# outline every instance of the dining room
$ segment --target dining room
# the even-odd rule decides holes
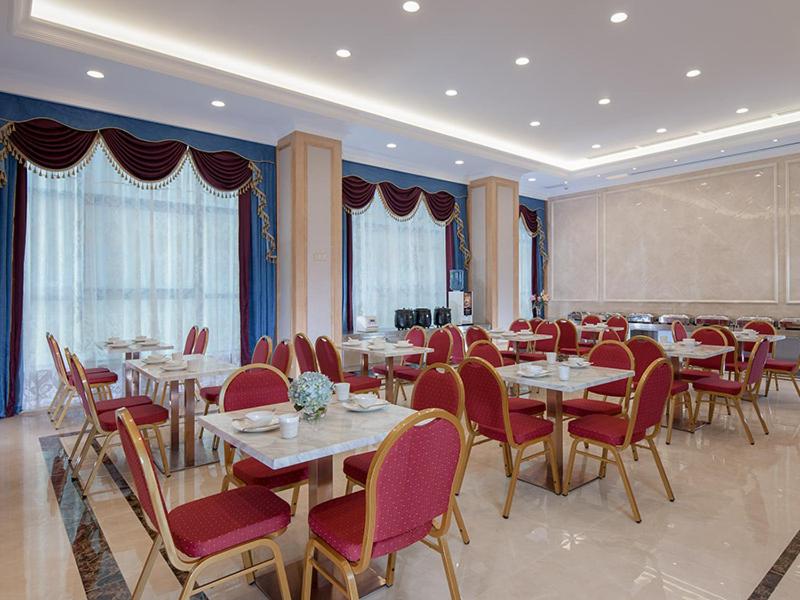
[[[133,599],[534,599],[795,600],[800,592],[800,296],[800,86],[793,77],[800,6],[791,1],[563,2],[251,2],[14,0],[0,8],[0,263],[0,492],[3,502],[0,561],[7,575],[3,599]]]

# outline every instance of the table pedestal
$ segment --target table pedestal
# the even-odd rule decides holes
[[[705,421],[699,421],[693,424],[690,415],[688,415],[683,402],[680,402],[678,407],[679,411],[674,417],[673,430],[677,430],[694,434],[696,430],[710,424]],[[671,357],[671,362],[673,370],[673,376],[676,377],[680,370],[680,357]],[[667,419],[663,426],[667,427],[669,423]],[[667,401],[672,402],[672,398]]]

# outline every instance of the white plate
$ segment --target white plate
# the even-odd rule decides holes
[[[141,343],[147,340],[148,339],[147,336],[138,336],[133,339],[134,342]]]
[[[540,378],[546,375],[550,374],[550,370],[545,369],[545,370],[539,372],[534,374],[529,373],[517,372],[517,376],[525,378]]]
[[[570,367],[570,368],[581,369],[591,366],[591,363],[585,363],[578,365],[573,364],[566,362],[562,364],[564,364]]]
[[[117,342],[109,344],[108,343],[108,347],[116,349],[126,348],[130,346],[130,343],[126,342]]]
[[[367,408],[362,407],[356,403],[349,400],[340,403],[348,410],[354,412],[371,412],[379,410],[385,408],[389,403],[386,401],[373,405]]]
[[[409,342],[404,342],[400,341],[395,343],[396,347],[401,348],[411,348],[415,346]]]
[[[270,431],[280,427],[280,423],[277,417],[274,417],[272,422],[262,425],[255,426],[247,424],[252,423],[246,419],[233,419],[231,422],[232,426],[238,431],[244,433],[253,433]]]
[[[348,346],[359,346],[363,343],[362,342],[361,340],[348,340],[344,342],[343,341],[343,345]]]
[[[187,363],[183,363],[177,364],[168,363],[163,365],[163,370],[168,371],[179,371],[186,370],[188,366]]]
[[[164,356],[152,355],[143,359],[143,362],[147,364],[161,364],[167,362],[168,359]]]
[[[146,340],[139,342],[140,347],[141,346],[156,346],[160,344],[159,340],[154,340],[150,339],[152,340]]]

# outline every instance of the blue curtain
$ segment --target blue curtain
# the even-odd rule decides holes
[[[20,391],[21,364],[16,373],[10,373],[11,300],[13,248],[13,229],[15,205],[15,196],[17,169],[17,161],[10,154],[0,164],[5,176],[5,184],[0,189],[0,418],[13,415],[21,408],[21,394],[15,393],[15,406],[7,408],[7,402],[12,385]],[[5,122],[0,121],[0,126]]]
[[[543,245],[546,252],[548,248],[547,231],[547,227],[546,202],[542,200],[533,198],[520,196],[519,199],[520,204],[525,206],[531,210],[536,211],[538,217],[543,238]],[[534,240],[536,268],[538,274],[537,283],[537,289],[533,290],[534,294],[540,295],[543,291],[544,258],[542,254],[539,250],[539,240]]]
[[[267,243],[261,232],[262,222],[257,213],[258,209],[257,199],[254,194],[251,206],[251,246],[252,250],[250,288],[249,319],[249,337],[251,354],[257,340],[263,335],[269,335],[277,344],[276,335],[276,263],[266,261]],[[264,178],[259,187],[267,196],[267,213],[269,217],[271,233],[275,237],[277,224],[275,164],[266,162],[258,164]]]

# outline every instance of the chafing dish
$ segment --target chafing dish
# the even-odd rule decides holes
[[[731,321],[729,317],[722,315],[698,315],[695,319],[695,325],[721,325],[728,326]]]
[[[736,327],[741,328],[745,326],[748,322],[753,321],[765,321],[773,325],[775,324],[775,320],[771,317],[759,316],[743,316],[736,319]]]
[[[582,322],[582,319],[590,313],[582,311],[573,311],[568,314],[568,319],[575,322],[580,323]]]
[[[649,313],[630,313],[627,317],[628,323],[634,323],[645,324],[654,323],[656,319],[654,315]]]
[[[662,315],[658,318],[658,322],[662,324],[671,324],[678,321],[686,325],[690,324],[691,320],[691,316],[684,314],[666,314]]]
[[[800,318],[785,318],[780,320],[780,327],[786,329],[796,330],[800,330]]]

